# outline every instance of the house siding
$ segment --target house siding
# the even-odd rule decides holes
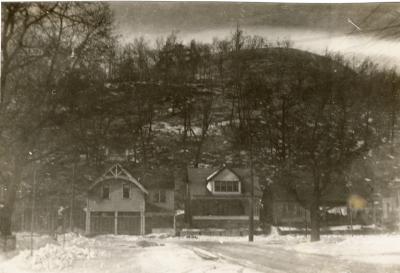
[[[92,190],[91,194],[88,199],[88,207],[89,211],[101,211],[105,212],[120,211],[145,211],[145,200],[144,193],[137,187],[133,184],[131,185],[130,198],[128,199],[123,199],[123,189],[122,185],[127,182],[123,180],[107,180],[101,183],[100,183]],[[102,199],[102,189],[103,183],[108,183],[110,190],[109,199]]]
[[[169,210],[174,210],[174,190],[158,189],[153,189],[149,190],[149,202],[159,207]],[[154,202],[154,200],[153,196],[159,192],[161,190],[165,191],[165,195],[166,199],[165,202]]]

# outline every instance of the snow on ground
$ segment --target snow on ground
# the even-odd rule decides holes
[[[0,273],[35,273],[39,272],[62,273],[84,272],[89,273],[101,272],[105,273],[132,272],[152,273],[207,272],[218,272],[225,273],[232,272],[257,273],[255,271],[224,261],[203,250],[183,247],[163,239],[166,235],[162,234],[147,236],[123,236],[106,235],[88,238],[73,234],[67,234],[59,237],[57,241],[52,240],[47,236],[35,236],[35,244],[41,247],[34,250],[32,258],[29,249],[23,249],[14,258],[6,259],[0,255]],[[26,236],[19,236],[26,247]],[[41,240],[47,243],[43,246]]]
[[[158,131],[164,133],[175,134],[179,134],[183,133],[184,129],[185,128],[181,125],[171,125],[170,123],[161,121],[159,122],[155,122],[153,125],[153,130]],[[228,125],[228,121],[225,122],[222,122],[214,124],[211,124],[209,128],[208,129],[208,133],[212,135],[221,135],[221,127]],[[201,128],[197,126],[191,126],[191,129],[195,135],[199,136],[202,132],[202,128]],[[191,133],[190,131],[189,134]]]
[[[35,236],[35,245],[39,249],[35,249],[33,257],[30,256],[28,235],[24,234],[18,234],[19,241],[18,246],[20,252],[15,257],[6,259],[0,255],[0,273],[35,273],[40,272],[61,273],[71,273],[75,272],[88,273],[102,272],[119,273],[132,272],[153,273],[186,272],[190,273],[203,272],[255,272],[232,263],[212,253],[199,249],[184,243],[186,241],[213,241],[223,244],[227,242],[235,242],[239,245],[248,241],[247,235],[242,237],[214,236],[172,237],[167,234],[155,234],[143,236],[113,235],[106,235],[89,238],[73,234],[68,234],[59,237],[57,241],[48,236]],[[320,242],[309,242],[309,238],[302,235],[279,235],[275,228],[270,236],[255,235],[255,246],[279,248],[296,252],[331,256],[337,258],[379,264],[400,264],[400,234],[358,235],[353,237],[349,235],[323,235]]]
[[[73,234],[67,234],[64,236],[59,236],[57,241],[48,236],[43,234],[42,236],[35,234],[34,239],[34,249],[32,257],[29,249],[30,243],[30,237],[25,234],[17,234],[18,244],[17,246],[20,251],[15,257],[7,260],[3,257],[0,261],[0,273],[11,272],[25,272],[40,271],[44,270],[48,272],[52,272],[66,268],[72,265],[75,261],[79,260],[92,259],[98,257],[105,257],[107,253],[102,248],[103,244],[98,242],[98,241]]]
[[[213,259],[205,259],[196,254],[190,249],[186,249],[176,245],[171,244],[166,246],[147,248],[143,249],[138,255],[132,258],[132,263],[134,266],[132,271],[123,271],[126,272],[144,272],[153,273],[162,272],[169,273],[188,272],[192,273],[203,272],[219,272],[224,273],[239,272],[250,273],[255,271],[238,266],[221,260],[217,261]]]
[[[371,263],[386,264],[400,264],[400,234],[380,234],[378,235],[359,235],[351,237],[350,235],[332,235],[322,236],[320,242],[305,242],[293,245],[286,245],[286,249],[294,250],[299,252],[316,254],[333,256],[344,259],[350,260],[354,260]]]
[[[259,235],[254,237],[255,244],[263,245],[267,245],[271,247],[279,247],[288,250],[293,250],[297,252],[331,256],[338,258],[349,260],[380,264],[387,264],[400,265],[400,234],[384,234],[356,235],[352,236],[349,234],[343,235],[322,235],[320,242],[310,242],[310,237],[302,235],[279,235],[275,227],[270,236],[265,236]],[[248,236],[237,237],[219,236],[207,236],[199,235],[189,238],[172,238],[169,240],[182,240],[211,241],[216,241],[220,243],[229,242],[247,242]],[[337,230],[343,230],[343,228],[338,227]],[[354,227],[355,231],[358,228]]]
[[[170,123],[166,122],[157,122],[153,124],[153,130],[165,133],[181,134],[184,130],[184,127],[181,125],[171,125]],[[196,135],[200,135],[202,130],[200,127],[192,126],[191,128]]]

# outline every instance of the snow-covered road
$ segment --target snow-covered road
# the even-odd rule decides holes
[[[387,273],[400,272],[400,265],[368,263],[347,260],[334,256],[318,254],[311,254],[287,249],[287,246],[273,245],[265,242],[257,243],[232,242],[193,241],[181,243],[187,247],[189,246],[203,249],[221,257],[226,260],[242,266],[256,270],[260,272],[266,272],[281,273],[285,272],[296,273],[376,273],[374,272]]]
[[[268,236],[256,236],[255,243],[248,243],[246,237],[220,237],[198,236],[198,238],[184,238],[152,235],[143,237],[139,236],[116,236],[110,235],[88,238],[73,234],[68,234],[65,239],[62,237],[57,241],[52,240],[49,236],[37,236],[35,243],[37,247],[32,258],[28,250],[24,250],[28,244],[26,235],[18,234],[18,247],[20,251],[14,258],[7,258],[0,256],[0,273],[93,273],[97,272],[106,273],[162,273],[233,272],[253,273],[260,272],[283,273],[339,273],[400,272],[400,234],[358,236],[352,237],[340,235],[323,236],[321,242],[311,243],[303,236],[281,236],[277,234]]]
[[[186,273],[215,272],[232,273],[236,272],[251,273],[257,273],[251,269],[247,269],[242,266],[222,260],[204,259],[198,255],[192,250],[172,242],[168,243],[151,241],[150,242],[144,241],[145,248],[132,242],[120,241],[117,239],[114,244],[107,247],[106,251],[110,253],[110,257],[104,258],[78,261],[73,266],[61,272],[70,273],[134,273]]]

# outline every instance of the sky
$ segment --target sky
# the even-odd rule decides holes
[[[294,47],[320,54],[329,51],[342,53],[348,58],[354,58],[358,60],[369,58],[383,66],[400,68],[400,3],[338,4],[279,4],[275,3],[183,2],[112,2],[111,6],[115,17],[115,32],[119,35],[122,42],[131,42],[137,37],[143,36],[150,41],[154,41],[157,37],[165,37],[173,31],[178,32],[178,37],[186,43],[193,39],[204,42],[211,42],[214,37],[222,38],[229,37],[239,23],[247,35],[257,34],[271,41],[290,39]]]

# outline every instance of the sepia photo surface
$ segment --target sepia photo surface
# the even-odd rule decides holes
[[[47,2],[1,2],[0,170],[0,273],[98,273],[197,273],[202,272],[241,273],[351,273],[400,272],[400,3],[340,3],[162,2],[51,1]]]

